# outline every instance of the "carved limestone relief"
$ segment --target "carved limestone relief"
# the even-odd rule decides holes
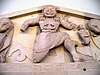
[[[41,33],[36,36],[35,45],[33,50],[34,50],[33,58],[33,62],[39,62],[48,54],[49,50],[60,45],[64,43],[64,47],[69,51],[73,58],[73,61],[80,61],[80,58],[77,53],[75,49],[76,43],[75,41],[71,40],[69,35],[67,33],[63,32],[59,32],[57,31],[60,25],[61,25],[67,29],[71,30],[72,29],[76,26],[73,25],[76,25],[72,23],[63,18],[57,17],[57,11],[56,7],[52,6],[46,6],[48,7],[44,7],[42,10],[42,16],[34,19],[30,19],[26,21],[25,21],[20,30],[23,32],[25,32],[29,26],[33,26],[38,23],[40,27]]]
[[[91,19],[88,24],[89,31],[90,30],[93,34],[93,36],[96,36],[100,34],[100,20],[95,19]]]
[[[90,34],[88,30],[83,27],[83,25],[79,25],[78,30],[78,32],[77,32],[81,41],[82,44],[85,45],[89,45],[90,43]]]
[[[100,20],[98,16],[92,15],[94,16],[88,15],[86,15],[81,12],[79,13],[73,10],[70,10],[59,7],[54,6],[50,5],[46,5],[46,6],[39,7],[39,8],[35,10],[31,9],[31,12],[23,11],[23,13],[15,13],[12,15],[10,15],[10,19],[14,22],[14,34],[12,43],[11,47],[8,52],[7,61],[9,63],[35,63],[39,62],[44,63],[44,62],[49,63],[58,63],[72,62],[90,61],[94,61],[94,59],[99,60],[100,60],[100,56],[99,52],[100,48],[100,41],[97,39],[100,39],[100,35],[99,37],[100,31]],[[12,29],[10,32],[13,32],[13,27]],[[0,32],[2,33],[6,32],[4,31]],[[93,36],[97,36],[98,37],[93,37]],[[11,35],[13,33],[9,34]],[[8,28],[7,30],[9,30]],[[7,35],[8,37],[8,34]]]
[[[7,18],[1,18],[0,21],[0,61],[1,63],[6,61],[6,55],[11,45],[12,36],[13,34],[13,30],[14,26],[11,20]]]

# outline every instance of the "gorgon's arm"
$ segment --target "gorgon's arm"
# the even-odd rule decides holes
[[[39,20],[39,18],[34,18],[36,19],[29,19],[25,21],[22,25],[20,30],[23,32],[25,32],[28,28],[29,26],[33,26],[37,24]]]
[[[63,19],[60,19],[60,22],[63,27],[69,30],[74,29],[76,25],[73,23]]]

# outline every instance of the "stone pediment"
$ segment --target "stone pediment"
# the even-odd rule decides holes
[[[32,14],[41,11],[43,7],[45,7],[46,5],[42,6],[31,8],[30,9],[25,9],[26,10],[16,11],[16,12],[9,13],[4,15],[0,15],[0,17],[9,17],[9,18],[14,18],[19,16],[27,14],[28,15],[28,14]],[[79,15],[79,16],[88,17],[88,18],[95,18],[95,19],[100,19],[100,15],[92,14],[93,13],[83,12],[83,11],[78,11],[79,10],[69,9],[69,8],[64,8],[64,7],[55,6],[59,8],[58,10],[62,12],[65,12],[65,13],[75,14],[75,15]],[[48,5],[47,5],[48,6]]]
[[[88,73],[91,75],[93,72],[93,75],[99,75],[99,71],[100,67],[97,65],[100,65],[100,64],[98,64],[100,60],[100,34],[100,16],[98,15],[93,14],[85,12],[75,10],[61,7],[50,5],[44,5],[46,6],[35,7],[37,8],[32,8],[20,11],[9,13],[4,15],[0,15],[0,18],[6,17],[10,19],[12,22],[14,26],[14,32],[12,38],[11,44],[9,48],[6,52],[6,61],[4,61],[8,64],[0,64],[1,67],[0,72],[5,74],[6,70],[5,72],[4,69],[8,68],[3,66],[9,66],[7,67],[11,68],[11,63],[14,67],[19,66],[14,71],[19,73],[19,75],[21,71],[17,69],[23,62],[23,65],[21,68],[24,69],[23,66],[26,67],[25,68],[25,70],[22,71],[25,72],[27,68],[27,66],[33,69],[28,70],[27,73],[34,72],[32,73],[41,74],[43,71],[43,74],[47,74],[46,73],[49,75],[51,72],[51,70],[53,75],[55,75],[57,71],[59,74],[60,75],[67,75],[74,75],[69,73],[71,71],[72,71],[79,75],[84,74],[83,71],[91,71],[85,74],[89,74]],[[55,8],[57,12],[53,15],[52,13],[48,15],[46,12],[47,16],[44,16],[45,13],[43,12],[45,8],[49,7],[50,6]],[[26,22],[26,21],[32,19],[33,25],[35,22],[35,21],[39,23],[34,26],[27,26]],[[75,52],[78,54],[81,59],[77,64],[75,58],[79,59],[78,58],[76,54],[71,52],[71,48],[75,48]],[[42,60],[37,64],[33,62],[37,60]],[[11,69],[6,72],[11,72],[9,73],[10,75],[12,71]],[[30,62],[30,65],[24,65],[24,62],[25,63],[29,64]],[[44,70],[41,68],[45,68],[49,71]],[[47,13],[48,11],[53,12],[50,10],[46,10]],[[76,73],[76,72],[77,70],[81,73]],[[94,65],[88,65],[89,63],[93,64]],[[69,38],[70,36],[70,40],[65,39],[68,38]],[[42,54],[40,55],[41,52],[45,52]],[[28,21],[27,23],[29,23],[32,21]],[[68,67],[72,69],[68,70]],[[25,26],[26,24],[27,28],[25,28]],[[36,69],[36,71],[34,71],[32,70]],[[36,56],[35,53],[38,53]],[[94,62],[95,63],[97,64],[95,66]],[[57,26],[59,27],[57,30]],[[97,29],[99,30],[96,31],[96,28]],[[45,31],[46,33],[46,34],[44,33]],[[41,34],[41,35],[38,34],[42,33]],[[10,64],[10,66],[7,65]],[[68,22],[63,22],[66,21]],[[44,22],[46,23],[41,23]],[[54,65],[56,64],[57,66]],[[56,17],[55,15],[56,13]],[[37,20],[38,18],[38,22]],[[59,26],[58,24],[59,22]],[[42,57],[43,55],[43,59]],[[92,67],[92,71],[91,69]],[[81,70],[82,68],[82,72]],[[61,70],[61,74],[60,72]]]

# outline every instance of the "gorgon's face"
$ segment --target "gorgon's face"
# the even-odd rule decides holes
[[[6,19],[0,19],[0,33],[2,33],[6,31],[10,28],[11,23]]]
[[[52,17],[56,16],[57,10],[56,12],[56,8],[52,7],[46,7],[45,9],[44,7],[43,14],[44,16],[48,17]]]

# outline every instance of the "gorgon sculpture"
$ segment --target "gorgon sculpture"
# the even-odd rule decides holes
[[[57,16],[57,9],[59,8],[52,6],[47,6],[43,8],[42,11],[42,16],[41,14],[38,18],[30,19],[26,20],[21,27],[20,31],[21,30],[23,32],[25,32],[28,28],[28,27],[37,25],[37,23],[40,27],[41,32],[36,36],[34,48],[33,50],[34,50],[33,58],[33,62],[39,62],[48,54],[49,50],[51,50],[53,48],[57,47],[62,44],[64,44],[64,47],[67,48],[65,49],[69,51],[73,58],[73,61],[80,61],[80,58],[77,52],[76,53],[76,49],[75,46],[77,45],[76,41],[70,39],[70,36],[65,32],[59,32],[58,29],[61,24],[64,28],[65,28],[69,30],[73,29],[75,28],[75,24],[74,24],[70,22],[66,19],[62,17]]]

